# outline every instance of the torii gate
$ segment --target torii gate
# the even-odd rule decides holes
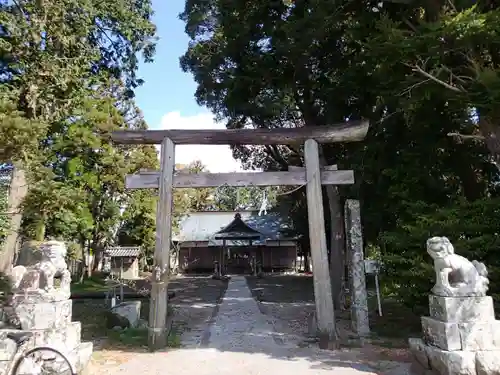
[[[172,220],[173,188],[188,188],[215,187],[223,185],[238,186],[306,185],[310,244],[313,267],[314,291],[318,330],[320,334],[320,346],[327,347],[336,340],[335,321],[327,251],[321,185],[345,185],[354,183],[354,174],[352,170],[339,171],[328,168],[320,168],[318,143],[351,142],[364,140],[369,127],[369,121],[352,121],[329,126],[271,129],[180,130],[124,130],[112,132],[112,140],[117,144],[161,144],[161,160],[159,172],[144,172],[126,177],[126,188],[159,188],[159,198],[156,222],[156,239],[148,330],[149,346],[151,350],[166,346],[168,333],[166,329],[167,315],[167,291],[169,272]],[[250,173],[202,173],[192,174],[184,172],[174,173],[175,159],[175,145],[278,145],[305,143],[304,147],[305,169],[289,171]]]

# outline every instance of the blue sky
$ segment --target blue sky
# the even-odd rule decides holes
[[[179,64],[179,57],[184,54],[188,46],[189,38],[184,32],[184,24],[177,16],[184,10],[184,0],[153,0],[155,15],[153,20],[157,27],[159,40],[157,45],[155,58],[153,63],[141,64],[138,75],[145,80],[144,85],[136,90],[136,102],[144,113],[145,118],[151,129],[180,129],[224,128],[224,124],[216,124],[211,113],[205,108],[198,106],[194,97],[196,85],[191,75],[182,71]],[[223,146],[177,146],[176,151],[176,163],[188,163],[197,159],[202,161],[211,172],[225,172],[239,170],[240,166],[232,157],[229,147]]]

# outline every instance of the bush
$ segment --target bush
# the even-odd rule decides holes
[[[428,294],[434,283],[434,276],[432,260],[426,251],[425,244],[428,238],[434,236],[447,236],[454,246],[456,253],[471,260],[475,259],[485,263],[488,268],[490,281],[490,293],[495,298],[500,296],[500,240],[498,236],[500,227],[500,198],[478,200],[474,202],[461,201],[451,206],[442,208],[421,203],[412,204],[407,211],[412,213],[409,219],[399,222],[397,229],[382,234],[380,238],[380,244],[383,261],[386,267],[384,276],[382,281],[390,292],[401,302],[418,310],[426,309],[428,304]]]

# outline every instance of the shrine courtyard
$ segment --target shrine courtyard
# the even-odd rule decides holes
[[[74,320],[81,320],[83,339],[94,341],[95,351],[89,369],[91,373],[116,374],[128,374],[128,369],[138,365],[137,360],[157,361],[168,352],[172,361],[175,356],[192,356],[203,351],[215,349],[227,356],[234,351],[239,357],[249,352],[248,343],[243,347],[234,340],[241,336],[239,325],[246,324],[254,329],[262,325],[254,339],[260,337],[250,351],[254,354],[274,351],[280,361],[292,351],[294,356],[306,362],[319,361],[326,367],[345,361],[359,369],[386,366],[380,374],[392,374],[391,369],[406,365],[409,361],[406,340],[413,333],[412,327],[418,332],[419,318],[396,304],[385,301],[383,305],[384,316],[378,317],[375,299],[371,304],[370,325],[373,332],[372,338],[361,346],[345,340],[341,353],[325,355],[317,351],[317,343],[308,335],[310,315],[314,312],[314,301],[312,277],[305,275],[270,275],[261,277],[238,276],[228,281],[231,286],[227,291],[228,283],[208,277],[195,276],[174,278],[169,285],[169,291],[175,291],[175,297],[171,300],[169,309],[173,320],[169,347],[164,352],[148,353],[146,332],[136,331],[126,335],[107,330],[103,317],[106,310],[103,301],[92,299],[74,302]],[[337,313],[337,324],[340,333],[348,337],[349,327],[349,312]],[[253,301],[256,310],[245,311],[245,292]],[[142,316],[146,320],[149,310],[148,298],[142,301]],[[225,292],[227,301],[221,304]],[[273,337],[266,341],[265,336]],[[156,363],[156,367],[164,366]]]

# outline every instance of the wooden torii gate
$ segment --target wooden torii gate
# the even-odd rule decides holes
[[[112,138],[115,143],[124,144],[161,144],[160,172],[144,172],[126,177],[126,187],[134,189],[147,188],[159,188],[159,196],[156,223],[156,239],[149,319],[149,346],[151,350],[167,346],[167,338],[166,326],[167,320],[167,291],[169,272],[172,220],[173,188],[188,188],[215,187],[223,185],[237,186],[306,185],[310,244],[313,267],[314,290],[317,320],[321,346],[330,346],[335,339],[335,321],[327,251],[321,185],[345,185],[354,183],[354,175],[352,170],[340,171],[320,167],[318,143],[351,142],[364,140],[369,126],[368,121],[352,121],[329,126],[271,129],[184,130],[125,130],[113,132]],[[175,161],[175,145],[279,145],[304,143],[305,169],[288,171],[251,173],[202,173],[192,174],[184,172],[174,173]]]

